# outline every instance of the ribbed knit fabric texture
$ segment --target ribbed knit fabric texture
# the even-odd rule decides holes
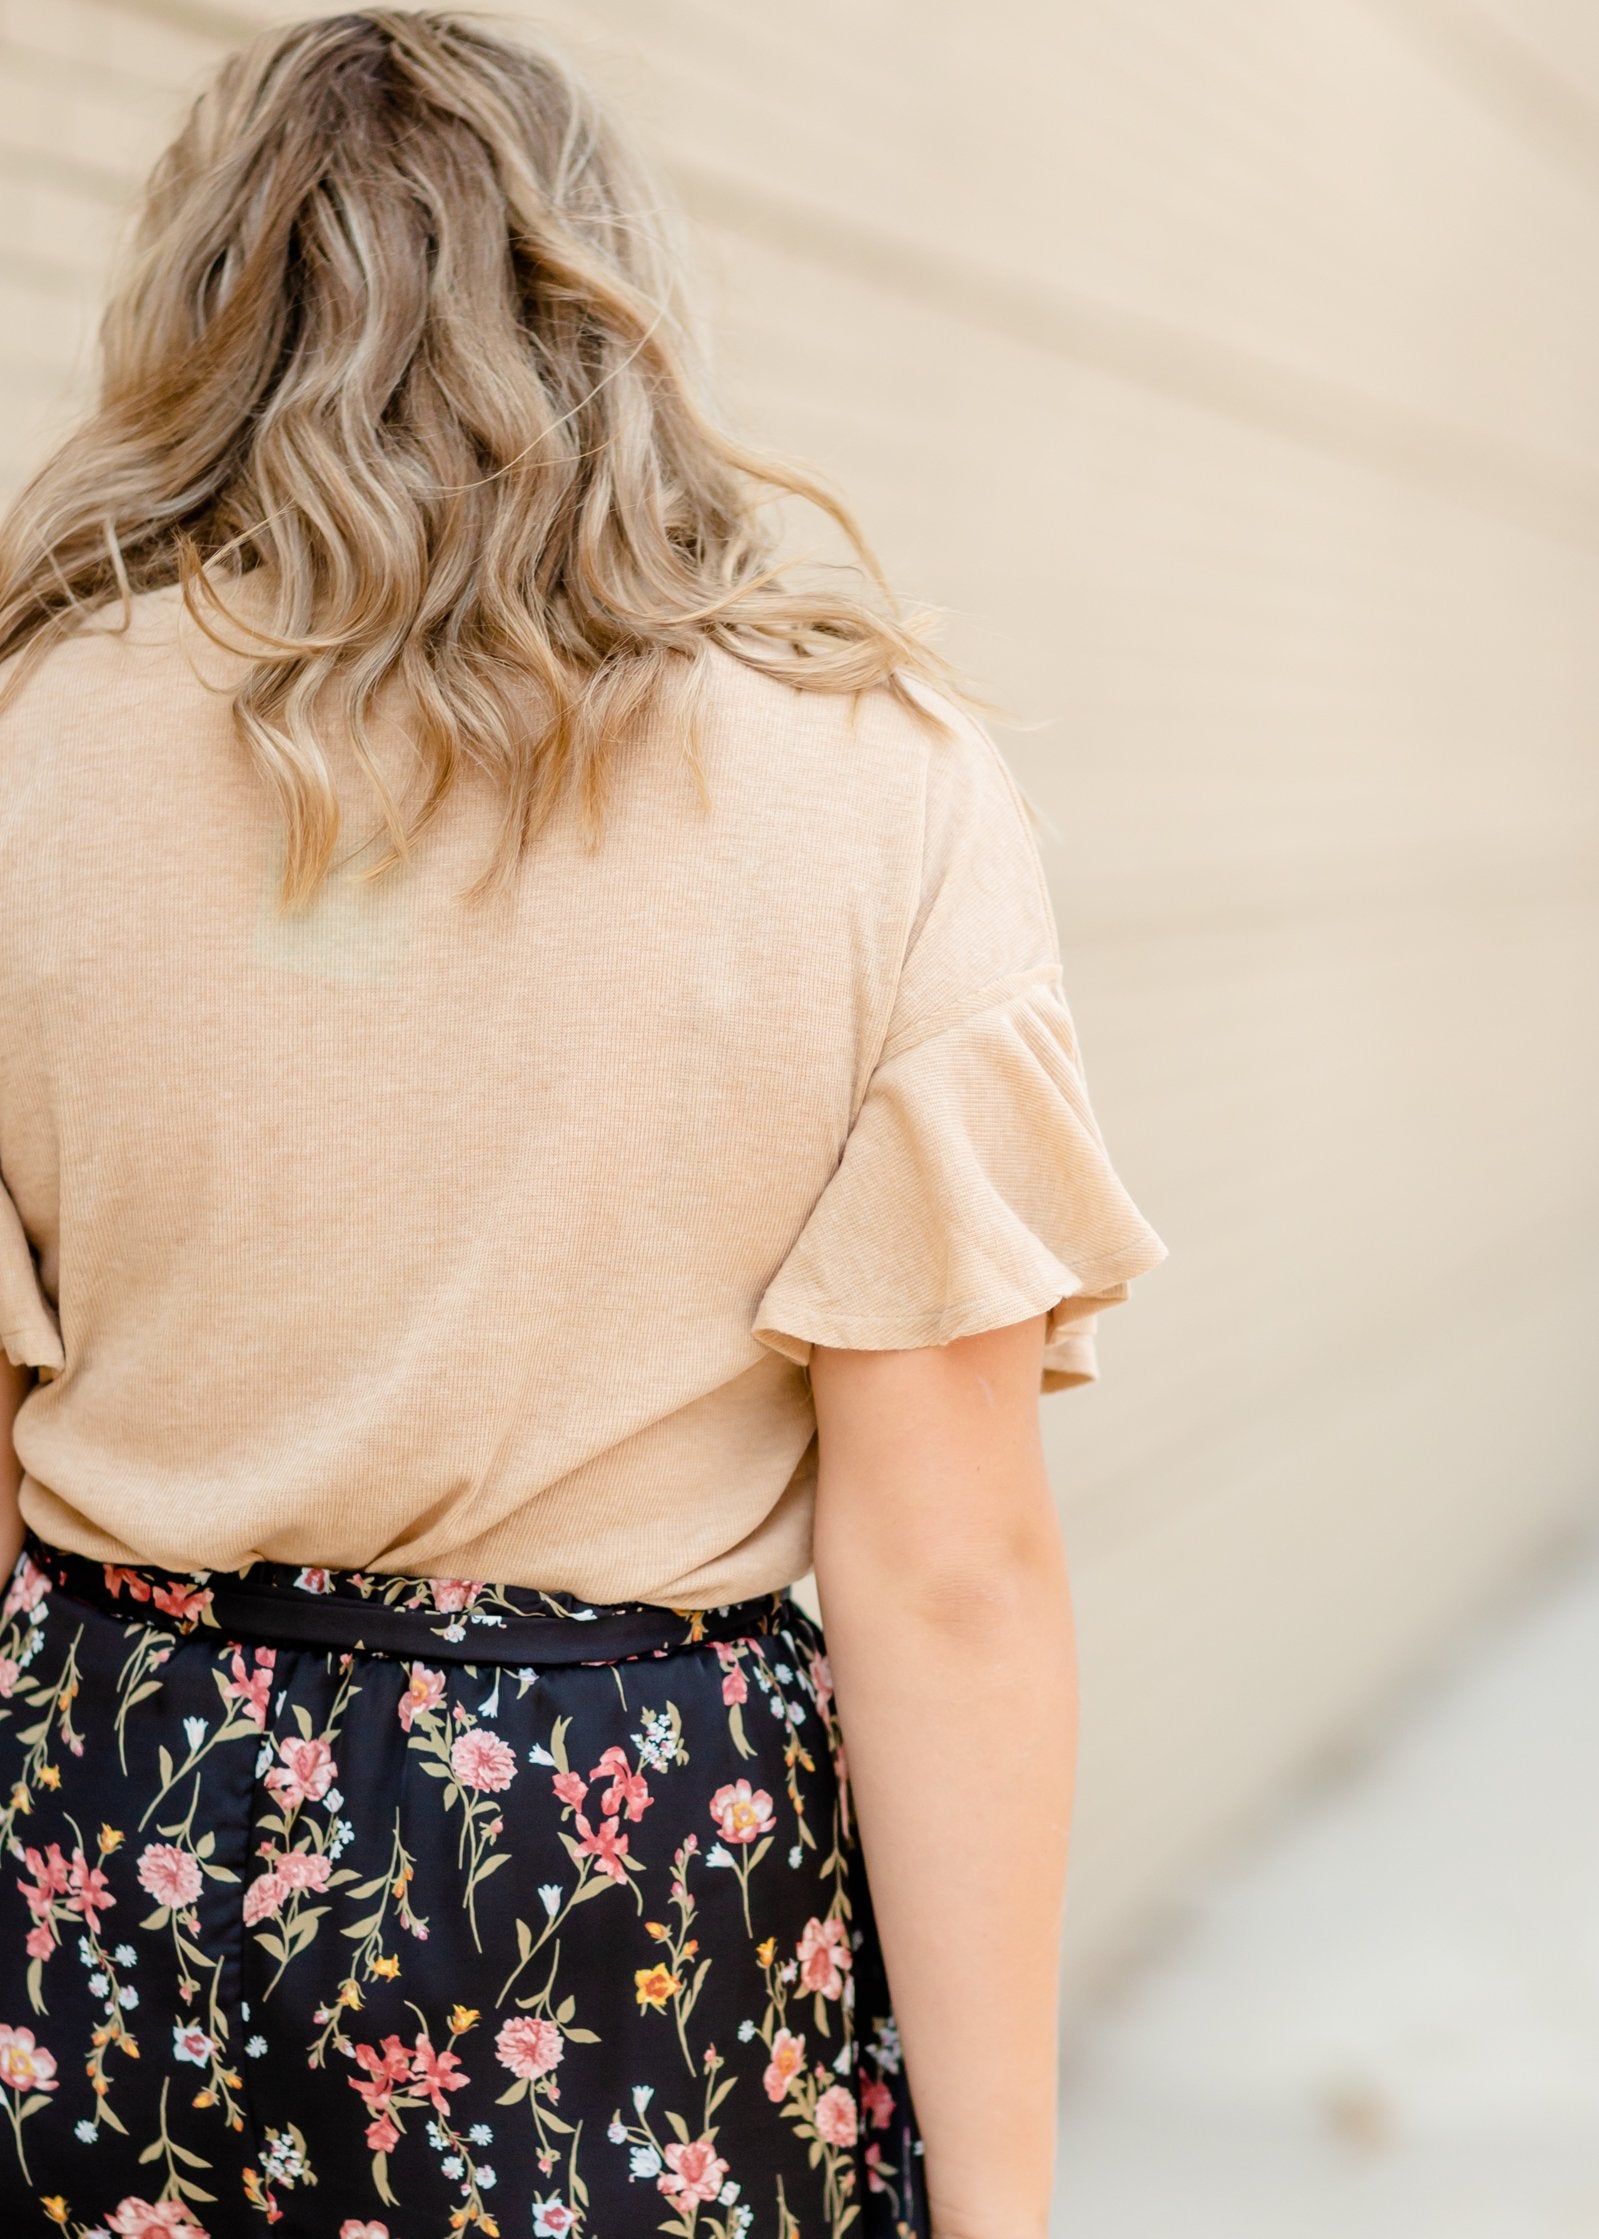
[[[487,859],[499,803],[470,776],[399,871],[364,892],[343,872],[306,921],[277,916],[278,814],[230,729],[234,657],[205,641],[167,590],[105,613],[51,653],[0,719],[0,1333],[9,1357],[41,1372],[16,1421],[26,1521],[56,1545],[104,1560],[231,1568],[251,1559],[456,1576],[691,1607],[766,1593],[809,1568],[815,1422],[806,1370],[812,1346],[928,1346],[1047,1311],[1046,1391],[1094,1377],[1096,1317],[1166,1253],[1114,1172],[1088,1102],[1043,869],[1013,776],[987,731],[961,714],[942,737],[881,689],[858,698],[796,693],[715,654],[701,718],[710,810],[664,737],[628,750],[597,851],[568,811],[536,842],[509,898],[473,911],[458,896]],[[377,818],[352,757],[328,742],[352,844]],[[385,769],[403,787],[410,747],[398,727],[379,734]]]

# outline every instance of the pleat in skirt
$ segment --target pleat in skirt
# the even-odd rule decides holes
[[[921,2149],[857,1840],[822,1631],[787,1591],[715,1610],[679,1611],[471,1581],[258,1564],[236,1573],[105,1566],[29,1535],[10,1580],[0,1626],[0,2231],[88,2239],[228,2239],[274,2224],[284,2239],[449,2239],[457,2233],[588,2239],[929,2239]]]

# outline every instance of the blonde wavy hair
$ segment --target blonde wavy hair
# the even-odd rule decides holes
[[[498,34],[469,12],[376,9],[275,27],[225,58],[149,177],[127,272],[103,313],[98,403],[14,501],[0,527],[0,659],[51,644],[109,601],[170,584],[205,634],[252,658],[231,699],[237,731],[286,820],[281,907],[312,902],[335,858],[341,813],[317,729],[333,718],[377,792],[389,847],[360,877],[376,878],[405,858],[468,762],[488,774],[505,798],[493,859],[466,899],[501,887],[574,781],[591,845],[597,838],[615,749],[663,707],[697,758],[695,691],[709,647],[803,690],[857,692],[882,683],[922,712],[907,677],[959,694],[951,669],[894,603],[847,507],[809,472],[745,448],[708,409],[661,195],[590,91],[555,52]],[[818,589],[785,582],[770,507],[783,494],[820,507],[854,555]],[[407,816],[370,750],[369,717],[388,686],[419,748],[425,793]],[[254,620],[223,594],[247,578],[270,593]]]

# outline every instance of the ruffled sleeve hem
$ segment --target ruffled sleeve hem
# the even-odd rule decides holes
[[[1086,1094],[1071,1017],[1057,976],[1033,982],[891,1056],[878,1066],[837,1168],[758,1304],[752,1331],[757,1340],[804,1367],[815,1344],[865,1350],[926,1347],[1047,1314],[1041,1390],[1048,1393],[1097,1379],[1097,1316],[1128,1298],[1131,1281],[1167,1258],[1167,1248],[1136,1208],[1111,1165]]]
[[[58,1319],[39,1282],[34,1258],[13,1199],[0,1185],[0,1344],[12,1365],[59,1371],[64,1365],[64,1351]]]

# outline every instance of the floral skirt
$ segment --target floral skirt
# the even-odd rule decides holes
[[[28,1534],[0,1621],[0,2232],[94,2239],[226,2238],[275,2223],[292,2239],[448,2239],[458,2233],[697,2239],[928,2239],[923,2163],[854,1828],[823,1636],[789,1593],[689,1613],[460,1580],[253,1565],[242,1574],[105,1566]]]

